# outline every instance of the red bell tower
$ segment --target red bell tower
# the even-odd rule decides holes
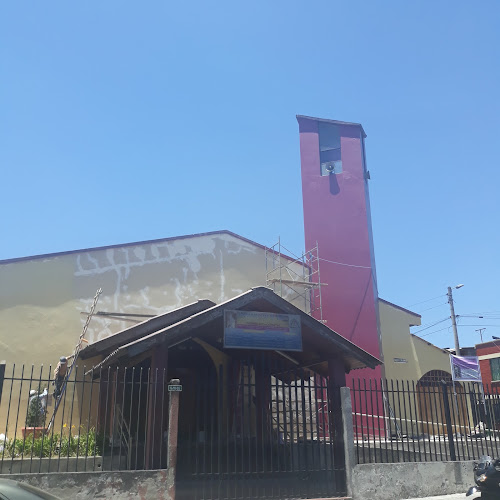
[[[381,359],[380,334],[378,314],[378,296],[370,210],[368,182],[370,177],[366,165],[364,142],[366,135],[360,124],[351,123],[301,116],[297,116],[299,126],[305,236],[305,248],[314,248],[318,242],[321,271],[321,281],[328,285],[321,288],[322,302],[322,314],[326,325],[371,354]],[[381,378],[381,368],[374,370],[361,370],[352,375],[365,378]]]

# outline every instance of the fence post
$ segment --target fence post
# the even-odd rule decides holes
[[[346,386],[345,367],[342,359],[337,358],[332,358],[328,360],[328,382],[329,410],[330,418],[329,425],[330,447],[333,443],[333,474],[336,488],[345,488],[346,472],[344,469],[346,464],[345,451],[345,435],[343,431],[343,419],[341,395],[341,388]]]
[[[453,462],[457,460],[454,440],[450,409],[447,386],[445,382],[441,381],[443,392],[443,401],[447,431],[449,445],[450,457]]]
[[[1,361],[0,364],[0,404],[1,402],[3,386],[4,379],[5,373],[6,362],[5,361]]]
[[[176,473],[177,451],[178,429],[179,401],[180,393],[177,391],[172,391],[170,386],[180,386],[180,379],[171,379],[169,382],[169,409],[168,432],[168,438],[167,463],[168,473],[171,483],[169,490],[170,496],[170,500],[175,500],[176,488]]]
[[[352,476],[354,467],[356,464],[354,441],[353,416],[352,407],[351,393],[349,387],[340,387],[341,399],[344,441],[345,462],[346,474],[346,481],[347,497],[353,497],[353,491]]]
[[[162,467],[160,461],[161,455],[162,437],[164,433],[163,425],[161,416],[163,409],[163,393],[164,387],[163,383],[158,381],[158,375],[166,373],[168,366],[168,348],[165,344],[154,348],[151,360],[150,376],[148,382],[148,398],[147,421],[146,458],[146,469],[158,469]]]

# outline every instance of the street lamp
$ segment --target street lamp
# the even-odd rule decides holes
[[[464,286],[462,283],[453,287],[448,287],[448,300],[450,307],[451,317],[454,334],[455,346],[455,354],[460,357],[460,349],[457,329],[455,312],[454,311],[452,292],[452,288],[454,289],[458,289]]]

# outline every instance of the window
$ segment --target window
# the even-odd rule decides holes
[[[496,358],[490,359],[490,365],[492,377],[492,381],[500,381],[500,357]]]
[[[341,146],[339,126],[338,125],[325,122],[319,122],[319,134],[320,156],[321,175],[325,176],[333,174],[337,174],[342,172],[341,152]]]

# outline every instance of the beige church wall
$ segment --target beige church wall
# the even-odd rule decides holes
[[[0,360],[6,360],[8,365],[55,364],[60,356],[73,353],[97,288],[103,289],[96,311],[132,314],[161,314],[200,299],[209,299],[218,304],[254,287],[266,285],[265,250],[261,247],[227,233],[212,234],[75,252],[9,262],[0,262]],[[144,319],[138,318],[122,319],[94,316],[88,330],[87,339],[91,343],[115,333]],[[294,293],[284,286],[283,294],[286,299]],[[303,301],[293,301],[298,306],[306,307]],[[296,264],[297,273],[302,273],[302,265]]]
[[[35,373],[32,389],[40,377],[40,366],[43,365],[42,385],[47,386],[53,370],[60,356],[73,353],[97,289],[102,287],[102,293],[95,311],[119,313],[157,315],[201,299],[209,299],[216,303],[221,303],[256,286],[266,285],[266,261],[265,248],[227,232],[218,232],[179,238],[64,253],[31,258],[0,261],[0,360],[6,360],[6,375],[10,377],[15,364],[15,376],[19,378],[24,363],[24,376],[28,378],[33,364]],[[122,330],[147,318],[118,319],[95,315],[90,323],[86,337],[91,343]],[[20,419],[26,406],[30,384],[24,383],[21,400]],[[0,423],[4,420],[6,409],[5,395],[9,388],[6,380],[0,411]],[[293,298],[297,294],[283,286],[283,298]],[[291,264],[297,276],[303,275],[303,265]],[[303,309],[308,308],[304,301],[293,300],[294,304]],[[290,264],[290,260],[282,257],[284,263]]]
[[[422,324],[419,316],[396,306],[383,300],[379,300],[379,309],[385,373],[389,392],[387,404],[396,420],[391,422],[393,433],[397,425],[403,434],[412,435],[425,433],[433,433],[433,429],[426,424],[425,408],[422,407],[422,396],[417,385],[422,376],[432,370],[440,370],[450,373],[449,354],[441,349],[422,339],[410,334],[410,326]],[[400,392],[400,399],[394,399],[392,390]],[[440,416],[434,416],[433,420],[439,420]],[[435,432],[439,432],[440,428],[436,427]],[[418,419],[419,425],[413,422]]]

